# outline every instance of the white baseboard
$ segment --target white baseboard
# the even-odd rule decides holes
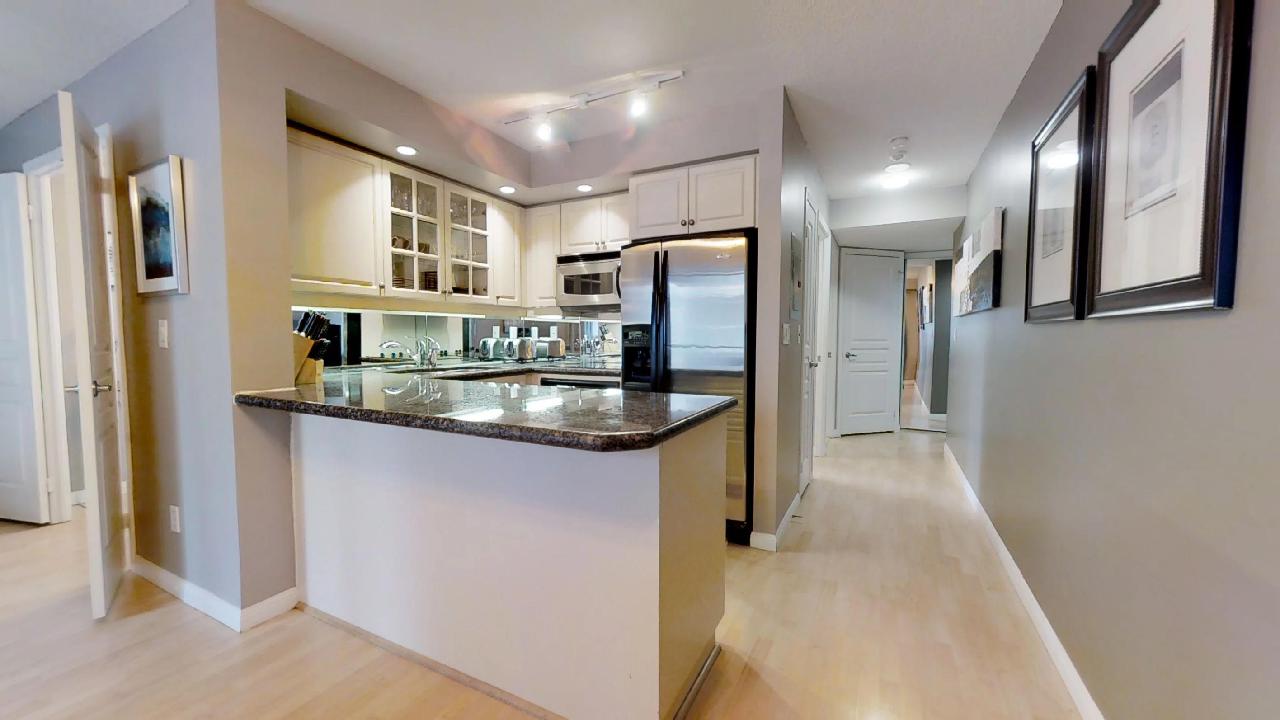
[[[1001,564],[1031,620],[1056,669],[1059,673],[1082,720],[1105,720],[1103,716],[1048,619],[972,487],[948,444],[944,444],[944,453],[949,465],[959,478],[969,500],[975,509],[979,511],[988,538],[1000,559]]]
[[[247,608],[242,609],[209,591],[154,564],[139,555],[133,555],[131,568],[133,572],[174,596],[186,604],[238,632],[243,632],[291,609],[296,606],[298,599],[296,588],[291,588]]]
[[[776,531],[772,534],[753,531],[750,536],[750,547],[771,552],[776,552],[785,534],[802,498],[801,494],[797,492]]]

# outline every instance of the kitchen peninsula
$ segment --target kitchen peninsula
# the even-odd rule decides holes
[[[676,716],[716,651],[715,630],[724,610],[724,496],[726,413],[736,402],[730,398],[438,378],[441,372],[327,372],[323,383],[235,396],[238,405],[291,412],[298,597],[307,607],[467,676],[464,680],[536,713],[581,718],[668,718]]]

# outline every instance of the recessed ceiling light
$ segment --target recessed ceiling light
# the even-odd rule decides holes
[[[909,177],[904,173],[900,172],[898,173],[887,173],[880,178],[880,183],[883,188],[888,189],[899,189],[906,186],[909,182]]]
[[[900,173],[909,170],[911,166],[909,162],[896,162],[888,165],[884,168],[884,172],[889,173]]]
[[[395,148],[398,153],[404,156],[413,156],[417,154],[416,148],[406,145],[400,145]]]
[[[636,93],[632,98],[630,104],[629,113],[632,118],[639,118],[648,113],[649,105],[647,95],[643,93]]]
[[[593,186],[586,184],[581,184],[576,187],[578,192],[585,193],[593,191]]]
[[[516,187],[509,185],[504,185],[499,187],[499,191],[503,194],[509,195],[516,192]]]

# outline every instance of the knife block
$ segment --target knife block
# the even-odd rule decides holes
[[[306,383],[314,383],[322,381],[324,365],[323,360],[305,359],[304,360],[295,378],[295,383],[300,385]]]
[[[315,341],[298,333],[293,333],[293,356],[295,371],[295,380],[300,382],[302,381],[297,379],[301,376],[309,354]]]

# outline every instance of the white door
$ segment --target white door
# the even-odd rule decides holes
[[[556,305],[556,261],[560,235],[561,205],[552,205],[533,208],[527,211],[526,223],[528,240],[524,259],[526,304],[531,307],[546,307]]]
[[[800,493],[804,492],[812,478],[812,462],[813,456],[815,399],[814,394],[816,369],[819,365],[816,350],[816,319],[817,301],[816,264],[817,211],[806,199],[805,207],[803,267],[798,275],[803,278],[803,316],[801,338],[803,354],[802,379],[801,451]]]
[[[902,324],[904,289],[904,256],[902,252],[867,250],[843,250],[840,259],[838,338],[837,355],[837,429],[843,434],[897,431],[901,380]]]
[[[585,200],[566,202],[561,205],[561,232],[560,255],[575,255],[599,252],[602,248],[603,221],[602,216],[602,202],[599,197]]]
[[[623,193],[602,198],[602,222],[603,226],[602,249],[609,251],[619,250],[630,240],[630,229],[629,224],[631,212],[629,194]]]
[[[67,391],[76,393],[79,403],[81,448],[85,485],[92,616],[104,617],[126,567],[126,526],[120,467],[116,405],[113,393],[115,380],[111,320],[111,298],[108,283],[108,246],[115,238],[108,238],[103,215],[104,195],[109,192],[102,179],[98,137],[89,123],[75,110],[70,93],[58,93],[61,144],[65,177],[63,202],[59,210],[64,213],[67,247],[73,270],[57,280],[68,285],[70,302],[63,319],[73,324],[75,372]]]
[[[631,212],[630,235],[632,239],[667,236],[688,232],[688,193],[689,171],[686,167],[671,170],[632,176],[629,182],[629,194],[631,201]]]
[[[23,174],[0,174],[0,428],[5,428],[0,434],[0,518],[35,523],[50,523],[49,478],[45,454],[44,417],[40,389],[33,246],[30,231],[26,182]]]
[[[689,168],[689,201],[688,228],[690,232],[712,231],[755,226],[755,157],[751,156],[697,165]]]

